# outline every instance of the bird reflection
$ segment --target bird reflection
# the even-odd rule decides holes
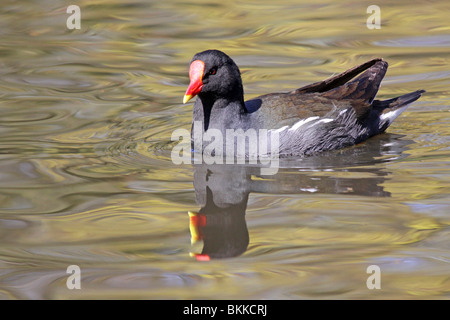
[[[285,194],[308,194],[312,193],[333,194],[348,194],[379,197],[389,197],[390,193],[385,191],[382,185],[389,173],[384,166],[375,164],[389,161],[403,157],[403,153],[412,141],[399,139],[399,135],[385,134],[373,138],[362,144],[348,148],[301,159],[280,159],[280,168],[277,174],[269,176],[260,176],[260,167],[241,165],[194,165],[194,184],[197,204],[201,207],[197,212],[189,212],[191,240],[193,250],[190,254],[198,260],[207,260],[239,256],[246,251],[249,243],[249,235],[245,218],[249,193]],[[323,171],[348,172],[356,174],[358,178],[335,177],[331,174],[323,175]],[[198,252],[194,249],[200,246]]]

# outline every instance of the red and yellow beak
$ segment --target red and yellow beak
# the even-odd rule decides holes
[[[203,86],[203,84],[202,80],[205,67],[205,65],[203,61],[199,60],[196,60],[191,63],[189,72],[190,82],[189,86],[188,87],[184,96],[183,102],[184,104],[186,103],[198,94],[201,90]]]

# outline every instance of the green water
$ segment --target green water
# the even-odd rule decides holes
[[[81,9],[81,30],[67,30],[67,1],[1,1],[0,15],[0,299],[68,299],[107,298],[132,299],[409,299],[422,298],[448,299],[450,290],[449,167],[450,145],[449,137],[450,33],[448,1],[376,1],[381,10],[381,30],[368,30],[366,8],[372,4],[359,1],[157,1],[76,1]],[[378,96],[382,100],[422,88],[428,92],[404,112],[385,134],[354,147],[322,156],[284,162],[276,176],[259,177],[255,168],[247,166],[204,166],[176,165],[171,162],[172,132],[179,128],[191,129],[192,104],[181,104],[188,82],[188,63],[195,53],[212,47],[227,52],[241,68],[247,99],[266,93],[290,90],[328,77],[377,56],[386,59],[390,66]],[[189,253],[202,251],[202,241],[192,244],[189,212],[203,212],[216,227],[210,236],[218,251],[224,243],[234,244],[241,252],[236,256],[199,262]],[[67,289],[67,266],[78,265],[81,270],[81,290]],[[379,265],[381,272],[381,289],[368,290],[366,283],[369,265]],[[232,212],[229,225],[224,219],[225,211]]]

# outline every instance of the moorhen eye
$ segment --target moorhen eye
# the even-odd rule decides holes
[[[216,68],[212,68],[209,72],[208,75],[215,75],[217,71],[217,69]]]

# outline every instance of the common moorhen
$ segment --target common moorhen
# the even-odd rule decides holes
[[[374,100],[376,94],[389,64],[382,59],[376,58],[322,81],[314,83],[286,93],[274,93],[263,95],[248,101],[244,101],[243,87],[239,68],[229,56],[219,50],[208,50],[196,54],[191,61],[189,72],[190,82],[184,97],[184,104],[197,95],[193,111],[193,123],[202,123],[203,133],[212,128],[220,130],[225,137],[227,129],[257,130],[266,129],[279,134],[279,156],[300,155],[308,155],[323,151],[337,149],[353,145],[385,131],[392,122],[406,109],[407,105],[418,99],[425,90],[419,90],[388,100]],[[194,139],[192,129],[191,136]]]

